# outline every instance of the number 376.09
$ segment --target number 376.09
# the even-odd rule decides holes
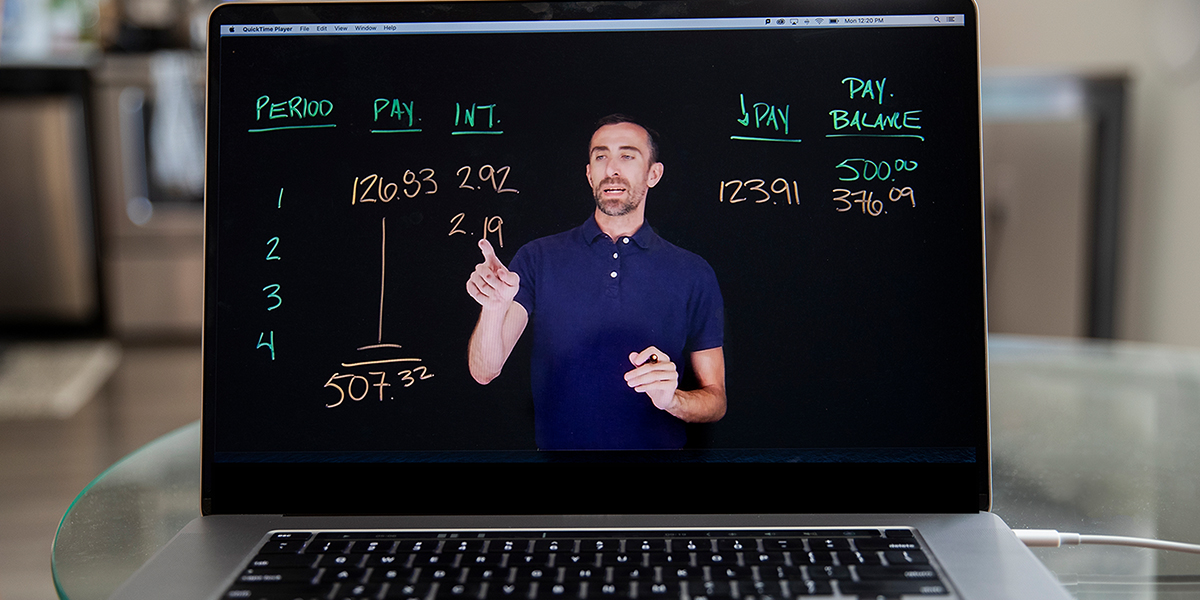
[[[328,408],[333,408],[342,404],[347,397],[356,402],[365,399],[373,386],[378,389],[378,397],[380,401],[384,400],[384,388],[392,386],[386,380],[388,373],[381,371],[376,372],[369,372],[368,375],[378,378],[377,382],[371,383],[366,376],[351,374],[340,374],[335,372],[323,387],[333,387],[338,391],[339,397],[336,402],[324,405]],[[433,374],[424,366],[417,366],[410,370],[404,370],[397,373],[401,380],[402,387],[410,387],[418,381],[432,378]],[[348,379],[342,386],[338,381]]]

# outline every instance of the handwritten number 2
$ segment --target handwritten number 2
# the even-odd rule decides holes
[[[266,257],[266,260],[280,260],[280,256],[275,256],[274,254],[280,241],[280,237],[273,237],[266,243],[271,246]]]
[[[465,217],[465,213],[459,213],[451,219],[452,223],[452,228],[448,236],[451,236],[457,233],[462,234],[466,234],[466,232],[458,228],[462,222]]]

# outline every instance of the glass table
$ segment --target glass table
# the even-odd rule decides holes
[[[1134,344],[1003,336],[993,336],[990,342],[994,484],[994,511],[1013,527],[1147,537],[1200,543],[1200,404],[1200,350]],[[112,466],[82,491],[62,519],[52,552],[53,573],[59,597],[80,600],[105,598],[198,513],[200,424],[194,423],[166,435]],[[1033,549],[1077,598],[1200,598],[1200,555],[1106,546]]]

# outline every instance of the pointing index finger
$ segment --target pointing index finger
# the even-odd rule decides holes
[[[504,268],[504,266],[497,257],[493,248],[488,240],[484,239],[479,241],[478,245],[482,252],[485,263],[494,268]]]

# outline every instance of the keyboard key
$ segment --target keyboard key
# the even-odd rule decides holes
[[[793,564],[798,565],[830,565],[834,564],[833,554],[829,552],[812,552],[804,553],[794,552],[791,553]]]
[[[532,540],[490,540],[487,545],[488,552],[500,552],[504,553],[511,552],[516,552],[527,553],[532,551],[530,549]]]
[[[533,600],[540,600],[550,598],[576,598],[580,597],[580,584],[576,583],[556,583],[547,581],[536,583],[536,590],[533,595]]]
[[[556,555],[552,563],[556,566],[597,566],[597,553],[567,554],[561,553]]]
[[[437,541],[425,540],[402,540],[398,542],[395,551],[397,553],[405,553],[432,552],[436,550],[439,545]]]
[[[826,551],[851,550],[850,540],[845,538],[813,538],[808,540],[808,546],[811,551]]]
[[[889,564],[896,565],[912,564],[913,565],[924,565],[929,563],[928,557],[921,550],[908,550],[904,551],[893,551],[885,552],[884,555]]]
[[[450,552],[457,553],[478,553],[483,551],[485,540],[446,540],[440,551],[444,553]]]
[[[872,598],[878,596],[898,596],[903,594],[922,595],[943,595],[948,594],[947,588],[939,582],[907,581],[841,581],[839,584],[841,593],[847,595],[853,594],[862,597]]]
[[[877,552],[864,552],[840,551],[836,553],[839,563],[843,565],[881,565],[882,561]]]
[[[484,597],[487,600],[505,600],[522,599],[527,598],[530,592],[529,582],[516,582],[514,583],[488,583]]]
[[[310,569],[300,568],[272,569],[268,568],[256,569],[251,568],[243,572],[237,580],[239,584],[260,584],[264,583],[275,584],[294,584],[315,585],[314,579],[318,573]]]
[[[355,584],[357,585],[342,586],[334,597],[339,600],[364,600],[377,598],[381,592],[381,588],[377,585],[365,584]]]
[[[768,551],[805,551],[804,540],[798,538],[794,539],[784,538],[779,539],[767,539],[763,540],[764,548]]]
[[[647,582],[642,582],[638,584],[638,598],[678,598],[680,593],[680,586],[678,582],[663,582],[659,583]]]
[[[688,590],[690,595],[695,598],[699,595],[710,599],[729,598],[732,596],[732,590],[729,582],[723,581],[708,581],[697,580],[688,582]]]
[[[935,571],[931,568],[892,566],[860,566],[854,568],[859,580],[930,580],[937,581],[938,577]]]
[[[746,564],[771,565],[782,565],[786,563],[786,558],[782,552],[777,552],[773,553],[767,552],[757,552],[749,553],[744,553],[744,560]]]
[[[757,551],[758,547],[757,540],[745,539],[717,539],[717,551],[722,553],[727,552],[752,552]]]
[[[334,582],[346,584],[363,583],[367,573],[366,569],[354,568],[344,568],[342,569],[326,569],[321,572],[320,583],[334,583]]]
[[[740,580],[749,581],[751,578],[751,569],[748,567],[739,567],[735,565],[712,567],[710,571],[712,579],[719,579]]]
[[[689,539],[683,540],[679,539],[671,540],[671,548],[672,552],[696,552],[701,551],[712,552],[712,547],[711,540],[703,539]]]
[[[736,553],[700,553],[697,558],[697,564],[715,566],[721,566],[729,564],[736,565],[738,563]]]
[[[252,568],[270,568],[313,567],[317,560],[317,556],[313,555],[289,554],[268,554],[256,556],[247,567]]]
[[[635,538],[627,541],[626,546],[626,552],[648,552],[665,553],[667,547],[665,539],[639,539]]]
[[[291,600],[326,600],[331,591],[330,587],[324,586],[320,587],[293,585],[235,585],[222,596],[226,600],[253,600],[283,598]]]
[[[452,567],[445,568],[439,567],[423,567],[416,576],[418,581],[428,582],[449,580],[456,581],[462,576],[462,570],[458,568]]]
[[[557,569],[549,567],[532,567],[522,566],[516,568],[514,576],[516,580],[542,580],[555,578],[557,574]]]
[[[395,540],[361,540],[355,541],[349,550],[352,553],[390,553],[392,549],[396,546]]]
[[[544,553],[557,552],[575,552],[575,540],[536,540],[534,544],[534,552]]]
[[[387,567],[406,566],[409,560],[409,556],[402,555],[380,554],[367,556],[364,566],[373,567]]]
[[[499,581],[506,580],[510,573],[510,569],[503,568],[471,567],[467,569],[464,581],[472,582],[489,581]]]
[[[548,566],[551,560],[552,554],[544,553],[537,553],[533,554],[509,554],[507,566]]]
[[[690,579],[701,580],[705,578],[704,571],[702,567],[690,567],[682,565],[681,566],[669,567],[661,569],[661,577],[664,581],[669,580],[686,580]]]
[[[307,552],[334,553],[346,553],[354,542],[352,541],[327,541],[317,540],[306,550]]]
[[[317,564],[318,567],[338,568],[355,567],[359,567],[365,558],[360,555],[332,554],[327,554],[322,556],[320,560]]]
[[[596,566],[612,566],[635,565],[639,565],[643,563],[643,552],[631,553],[605,553],[598,555]]]
[[[877,551],[881,550],[886,551],[921,550],[919,543],[914,538],[902,539],[872,538],[874,539],[855,539],[855,547],[861,551]]]
[[[768,581],[755,581],[747,585],[741,586],[741,596],[751,594],[761,598],[765,596],[769,596],[773,598],[779,598],[783,596],[782,588],[780,582]]]
[[[273,534],[271,541],[290,541],[294,540],[305,541],[312,536],[311,532],[280,532]]]
[[[447,598],[474,599],[479,597],[481,592],[481,585],[473,583],[446,583],[439,586],[438,590],[435,597],[439,599]]]
[[[631,597],[630,585],[627,583],[601,583],[588,586],[588,592],[589,598],[627,598]]]
[[[384,597],[389,599],[404,600],[421,600],[427,596],[431,588],[430,584],[420,583],[416,584],[405,584],[401,585],[391,584],[388,588]]]
[[[636,581],[645,579],[649,579],[653,577],[653,568],[636,566],[631,566],[627,567],[617,567],[613,568],[612,577],[613,581],[623,582]]]
[[[412,583],[416,574],[415,570],[403,567],[395,568],[377,567],[372,570],[367,582],[376,583],[389,582]]]
[[[499,567],[504,564],[505,556],[499,553],[491,553],[487,554],[464,555],[458,565],[465,567]]]
[[[580,552],[610,552],[620,551],[620,539],[585,539],[580,542],[579,547]]]
[[[807,579],[819,580],[842,579],[851,579],[850,569],[845,566],[838,566],[828,565],[826,566],[811,566],[806,568]]]
[[[832,595],[832,587],[829,581],[805,580],[792,580],[787,582],[790,593],[794,596],[808,596],[812,595],[821,596],[825,596]]]
[[[259,551],[260,554],[273,554],[296,553],[302,549],[306,540],[292,540],[276,541],[272,540],[267,542]]]

